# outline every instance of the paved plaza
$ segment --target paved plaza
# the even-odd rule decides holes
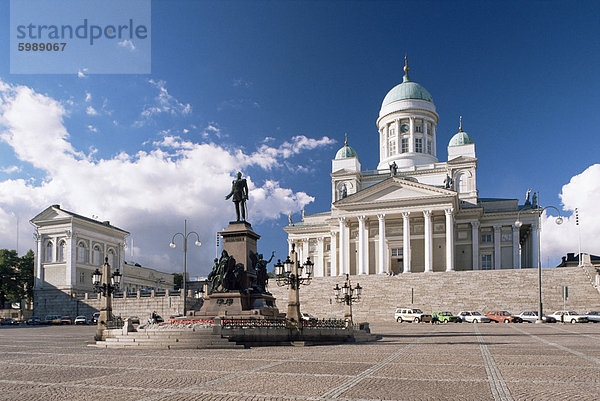
[[[390,324],[373,326],[373,331],[384,337],[375,343],[303,347],[270,347],[234,350],[159,350],[99,349],[87,346],[92,340],[95,328],[78,326],[0,328],[0,400],[340,400],[600,400],[600,324],[561,325],[511,324]]]

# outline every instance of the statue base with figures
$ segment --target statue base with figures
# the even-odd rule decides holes
[[[260,236],[253,231],[250,223],[242,221],[230,222],[226,229],[219,233],[223,238],[223,249],[220,258],[215,258],[213,268],[207,279],[207,290],[201,310],[190,313],[195,317],[210,318],[219,317],[246,318],[250,317],[265,318],[277,318],[283,316],[275,305],[275,297],[267,291],[267,264],[272,261],[273,255],[268,261],[264,260],[262,254],[257,253],[257,242]]]

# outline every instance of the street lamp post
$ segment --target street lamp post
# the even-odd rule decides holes
[[[278,286],[289,285],[289,296],[287,318],[289,322],[299,328],[301,328],[301,320],[299,294],[299,289],[300,285],[310,285],[312,278],[314,264],[310,260],[308,256],[306,261],[302,266],[298,260],[298,256],[295,250],[295,244],[292,244],[292,248],[291,255],[287,257],[283,264],[280,259],[275,265],[276,281]]]
[[[342,303],[346,305],[346,311],[344,316],[345,320],[351,324],[353,319],[352,318],[352,304],[360,301],[362,290],[362,288],[358,282],[356,286],[352,287],[349,276],[349,274],[346,274],[346,280],[343,286],[340,288],[338,284],[334,287],[334,291],[337,303]]]
[[[92,275],[92,284],[93,282],[95,292],[100,293],[102,297],[101,307],[97,325],[97,332],[95,338],[98,342],[102,340],[103,332],[106,328],[108,322],[113,320],[112,311],[112,293],[119,288],[122,276],[118,269],[111,274],[111,270],[108,261],[108,257],[106,257],[105,262],[102,267],[102,273],[96,268]]]
[[[538,252],[538,298],[539,303],[538,310],[538,318],[537,323],[542,323],[543,321],[542,289],[541,270],[541,216],[546,209],[554,209],[558,213],[558,217],[555,219],[555,223],[558,225],[562,224],[563,220],[558,209],[553,206],[547,206],[542,208],[538,207],[535,209],[538,214],[538,228],[537,232]],[[521,211],[519,211],[515,225],[519,229],[523,224],[520,220]]]
[[[176,244],[174,242],[175,238],[179,235],[183,238],[184,263],[183,286],[183,314],[185,317],[187,312],[186,308],[187,288],[187,241],[190,234],[195,234],[197,238],[194,244],[199,247],[201,243],[199,239],[199,235],[196,231],[187,232],[187,220],[184,220],[184,233],[179,232],[173,235],[172,239],[169,245],[171,248],[175,248]]]

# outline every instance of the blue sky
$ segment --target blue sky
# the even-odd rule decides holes
[[[437,132],[438,159],[446,161],[446,144],[457,131],[459,114],[463,116],[463,127],[477,144],[479,197],[523,198],[529,186],[539,191],[542,205],[558,205],[568,217],[576,206],[581,212],[584,250],[600,254],[597,238],[600,233],[598,140],[600,83],[596,71],[600,61],[600,8],[597,2],[534,1],[530,2],[452,1],[330,1],[152,1],[152,74],[142,75],[90,74],[36,75],[9,74],[9,1],[0,2],[0,51],[5,55],[0,62],[0,248],[15,248],[17,216],[20,222],[20,252],[33,245],[28,220],[50,204],[58,203],[68,210],[106,220],[130,232],[135,246],[133,260],[171,272],[181,268],[181,250],[167,247],[172,234],[183,229],[183,219],[201,235],[204,246],[189,253],[191,276],[208,274],[214,252],[214,235],[234,217],[232,205],[224,199],[236,170],[242,170],[251,180],[250,220],[260,236],[259,249],[266,254],[275,249],[277,258],[284,258],[288,249],[283,228],[290,210],[297,221],[304,206],[307,214],[330,210],[330,163],[348,131],[350,144],[357,150],[363,169],[375,169],[379,160],[376,121],[384,94],[402,80],[403,55],[408,54],[411,77],[430,91],[440,116]],[[544,226],[544,264],[577,247],[576,230],[570,218],[562,227]]]

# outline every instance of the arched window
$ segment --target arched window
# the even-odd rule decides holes
[[[115,253],[113,249],[112,248],[107,251],[108,262],[111,267],[111,268],[116,269],[116,268],[114,264],[116,259],[115,258]]]
[[[88,250],[85,242],[81,240],[78,244],[76,252],[77,254],[76,258],[78,263],[87,263],[88,261]]]
[[[53,245],[52,241],[48,241],[46,244],[45,249],[45,254],[44,261],[47,262],[52,262],[52,255]]]
[[[94,245],[92,253],[92,264],[98,266],[100,266],[102,263],[102,253],[101,249],[99,245]]]
[[[467,171],[457,174],[455,181],[457,183],[455,184],[455,188],[457,188],[459,193],[469,192],[470,188],[470,179],[471,173]]]
[[[62,240],[59,242],[58,253],[58,260],[59,262],[63,262],[65,261],[66,245],[66,241]]]

